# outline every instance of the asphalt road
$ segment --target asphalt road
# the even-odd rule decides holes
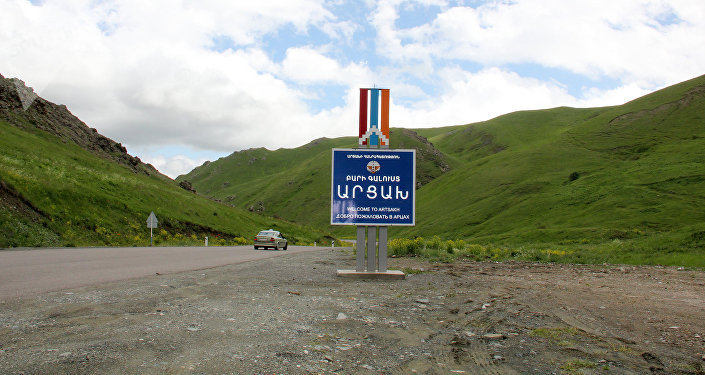
[[[76,248],[13,250],[0,251],[0,300],[36,294],[152,275],[204,269],[230,264],[240,263],[288,254],[314,251],[328,248],[317,247],[289,246],[287,251],[254,250],[252,246],[239,246],[235,247],[150,247],[110,248]]]

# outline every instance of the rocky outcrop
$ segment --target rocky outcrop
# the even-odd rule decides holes
[[[129,154],[123,145],[98,133],[96,129],[88,127],[85,123],[72,114],[65,105],[57,105],[38,96],[31,88],[26,86],[23,81],[16,78],[6,78],[0,75],[0,119],[5,120],[15,126],[22,128],[34,127],[52,134],[66,142],[72,142],[84,149],[106,159],[122,164],[135,172],[150,175],[156,175],[166,179],[169,178],[157,171],[152,165],[143,163],[140,159]]]
[[[445,155],[432,144],[428,139],[409,129],[401,129],[401,136],[394,140],[396,146],[400,148],[415,148],[417,151],[417,189],[424,185],[443,174],[448,172],[451,168]]]
[[[195,194],[196,192],[191,183],[192,182],[186,181],[188,180],[184,180],[178,183],[179,187],[180,187],[185,190],[189,191]]]

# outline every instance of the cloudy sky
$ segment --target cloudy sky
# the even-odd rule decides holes
[[[434,127],[482,121],[512,111],[563,106],[583,107],[620,104],[672,84],[705,74],[705,2],[701,0],[516,0],[512,1],[450,0],[197,0],[0,0],[0,74],[22,79],[42,97],[66,106],[79,118],[173,178],[207,161],[250,147],[296,147],[320,137],[353,136],[357,131],[357,88],[374,86],[391,89],[390,123],[395,127]]]

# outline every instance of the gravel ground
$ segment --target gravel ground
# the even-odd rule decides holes
[[[335,277],[336,269],[354,269],[354,254],[346,250],[329,249],[198,271],[159,275],[2,301],[0,305],[0,374],[290,374],[323,373],[364,374],[452,373],[485,374],[705,374],[705,272],[661,267],[581,266],[520,263],[462,262],[435,265],[418,259],[389,259],[390,266],[410,272],[406,280],[388,281],[354,280]]]

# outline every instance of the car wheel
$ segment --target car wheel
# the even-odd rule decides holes
[[[260,248],[258,246],[254,246],[254,249],[257,250]]]
[[[287,250],[288,248],[288,243],[286,243],[283,248],[283,250]]]

